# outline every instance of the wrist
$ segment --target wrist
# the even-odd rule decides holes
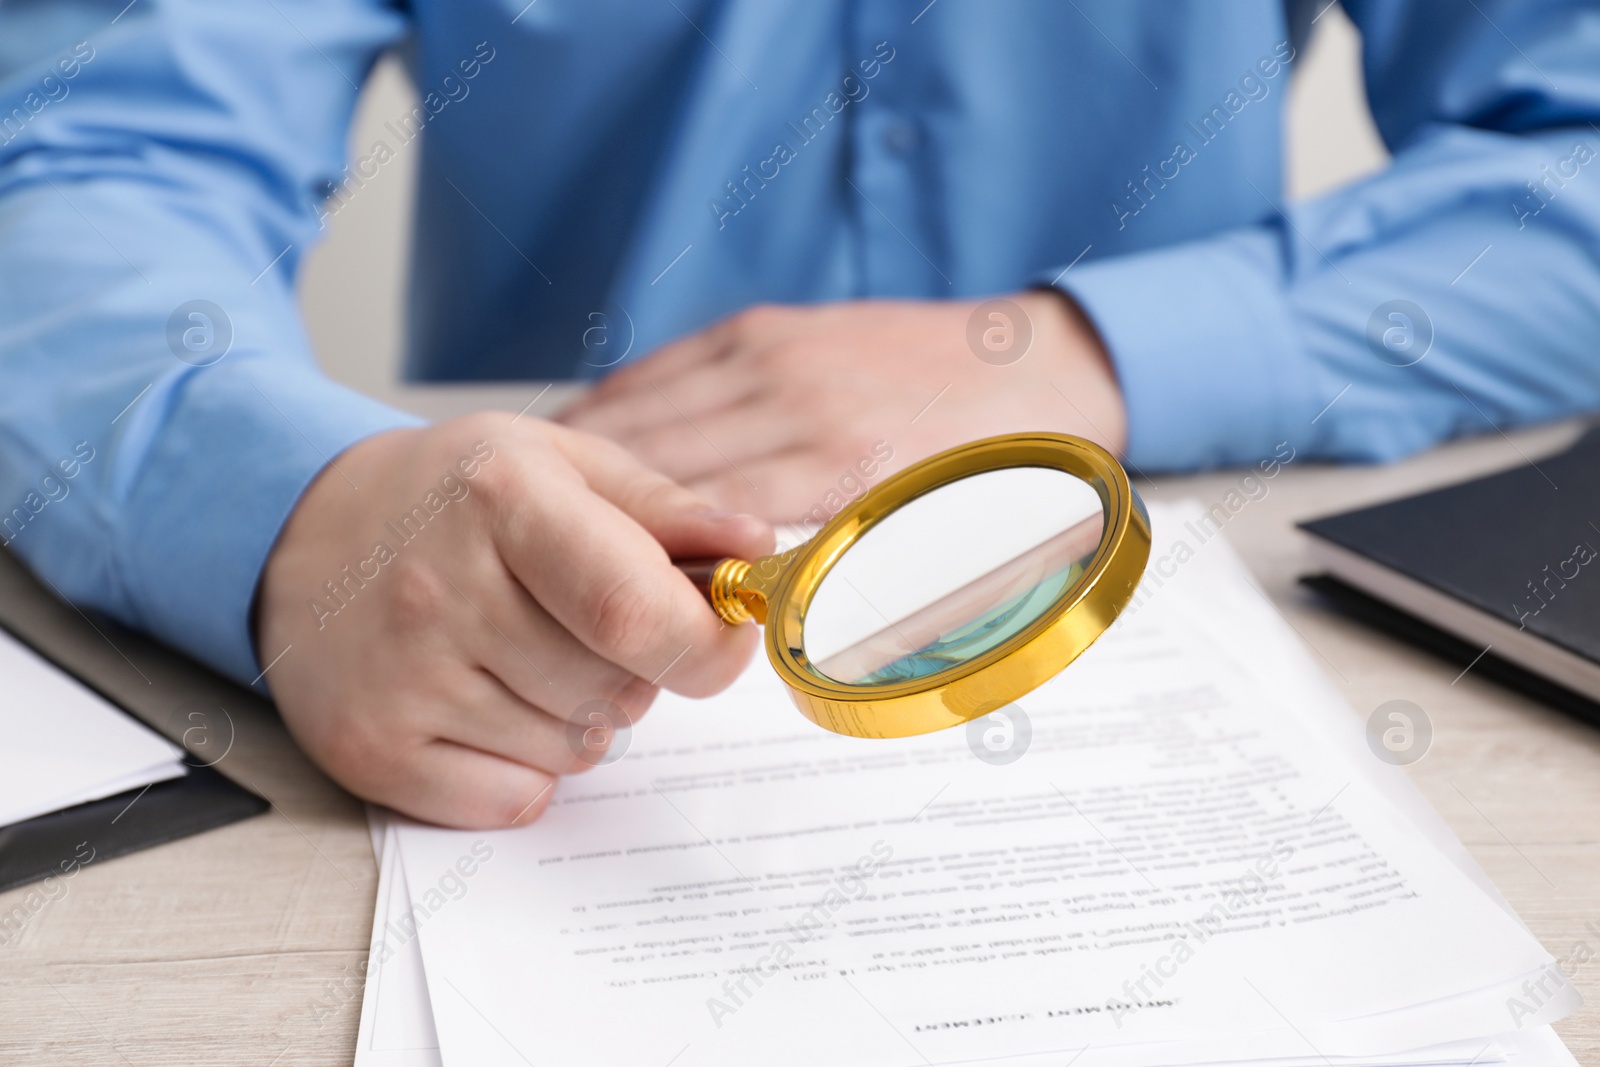
[[[1082,427],[1074,431],[1088,437],[1120,456],[1126,448],[1128,416],[1112,356],[1094,324],[1075,299],[1058,289],[1043,287],[1020,292],[1013,297],[1032,323],[1034,336],[1030,356],[1039,372],[1049,381],[1044,387],[1059,392]]]

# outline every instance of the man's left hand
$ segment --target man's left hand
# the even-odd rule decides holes
[[[558,421],[615,439],[647,463],[719,506],[782,521],[800,520],[846,479],[859,477],[863,461],[892,449],[894,469],[954,445],[985,436],[1028,430],[1051,430],[1085,436],[1120,454],[1125,442],[1125,410],[1115,375],[1097,333],[1074,302],[1055,291],[1029,291],[996,302],[849,302],[805,307],[757,306],[674,342],[614,374],[558,417]]]

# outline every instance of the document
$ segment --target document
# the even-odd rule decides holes
[[[0,827],[58,810],[184,775],[183,750],[142,725],[4,631],[0,630],[0,759]]]
[[[368,808],[374,853],[380,872],[370,952],[364,985],[354,1067],[440,1067],[440,1057],[423,963],[414,925],[390,922],[390,915],[401,916],[411,908],[409,891],[396,847],[393,820],[383,809]]]
[[[1068,671],[1004,712],[965,729],[892,742],[831,736],[801,719],[763,661],[730,691],[707,702],[664,697],[632,733],[626,758],[566,782],[543,820],[527,829],[473,834],[402,824],[393,833],[408,891],[388,902],[385,927],[416,932],[443,1063],[776,1063],[1203,1062],[1226,1058],[1377,1063],[1571,1062],[1542,1025],[1572,1007],[1572,998],[1551,996],[1536,1019],[1507,1017],[1506,996],[1553,961],[1512,915],[1424,835],[1427,815],[1397,810],[1339,728],[1350,717],[1218,541],[1147,598]]]

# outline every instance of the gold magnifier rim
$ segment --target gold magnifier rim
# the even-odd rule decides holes
[[[1011,703],[1058,674],[1099,638],[1130,601],[1150,555],[1151,538],[1148,514],[1120,464],[1109,452],[1089,440],[1057,433],[1027,432],[982,439],[938,453],[895,474],[841,510],[808,541],[791,552],[754,563],[755,572],[774,564],[781,568],[766,598],[765,642],[768,658],[803,715],[832,732],[867,738],[904,737],[957,726]],[[1081,479],[1099,494],[1107,522],[1091,564],[1067,594],[1023,631],[969,662],[918,679],[877,685],[853,685],[832,680],[810,666],[802,638],[807,610],[830,569],[854,543],[886,517],[917,497],[974,474],[1015,467],[1041,467],[1063,471]]]

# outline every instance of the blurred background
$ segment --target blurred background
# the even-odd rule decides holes
[[[329,375],[362,391],[435,416],[506,404],[506,391],[492,386],[465,386],[420,401],[398,385],[403,342],[403,304],[418,153],[401,152],[329,221],[329,236],[310,255],[301,276],[300,299],[318,358]],[[1310,197],[1381,168],[1388,158],[1367,109],[1360,66],[1358,33],[1337,5],[1332,2],[1315,23],[1313,37],[1297,63],[1287,109],[1286,188],[1291,200]],[[391,57],[382,61],[363,92],[348,147],[352,158],[367,154],[382,134],[382,123],[413,108],[417,98],[400,63]]]

